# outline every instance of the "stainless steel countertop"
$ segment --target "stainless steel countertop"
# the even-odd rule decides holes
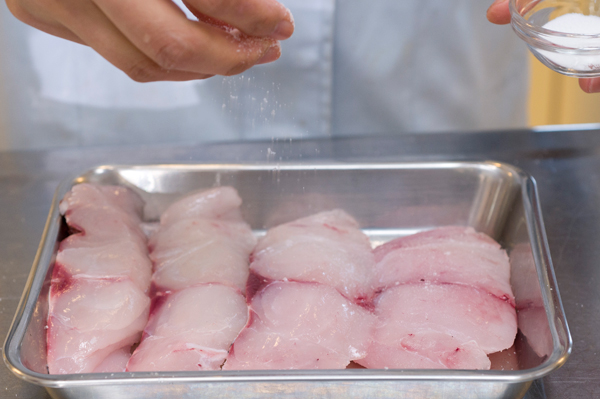
[[[54,191],[62,179],[102,164],[197,163],[270,163],[308,161],[423,161],[456,160],[495,160],[510,163],[532,174],[538,183],[545,224],[560,291],[573,338],[573,353],[564,367],[533,385],[526,397],[530,399],[545,398],[600,398],[600,289],[600,244],[600,130],[535,132],[527,131],[406,135],[386,135],[315,141],[274,141],[226,144],[100,148],[0,153],[0,338],[6,336],[37,249]],[[0,366],[0,397],[37,398],[49,397],[43,389],[21,381],[5,367]]]

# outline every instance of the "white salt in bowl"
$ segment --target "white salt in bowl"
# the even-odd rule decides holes
[[[510,9],[513,29],[521,39],[525,41],[532,53],[545,65],[555,71],[569,76],[582,77],[600,77],[600,15],[600,5],[593,0],[510,0]]]

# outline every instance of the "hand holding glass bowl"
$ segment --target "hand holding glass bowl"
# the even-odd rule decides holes
[[[512,26],[517,35],[526,43],[533,55],[545,65],[551,69],[562,74],[581,78],[580,83],[581,88],[587,92],[600,92],[600,32],[600,5],[594,0],[498,0],[489,8],[488,17],[492,22],[500,23],[509,21],[500,21],[498,15],[506,17],[509,15]]]

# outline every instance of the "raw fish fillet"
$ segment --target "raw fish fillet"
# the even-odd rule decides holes
[[[375,341],[368,350],[368,356],[357,362],[367,368],[384,369],[476,369],[485,370],[490,369],[491,363],[485,352],[481,350],[474,340],[463,343],[446,334],[431,332],[416,333],[397,339],[395,343],[383,344]]]
[[[55,272],[50,297],[47,342],[47,356],[49,373],[56,374],[88,373],[94,371],[114,351],[139,341],[143,329],[147,321],[150,299],[131,280],[75,279],[61,276]]]
[[[191,287],[165,297],[158,297],[156,306],[144,333],[144,338],[132,356],[127,366],[127,371],[177,371],[218,370],[225,360],[230,346],[248,321],[248,308],[244,298],[238,290],[219,284],[208,284]]]
[[[401,238],[390,242],[378,248],[380,256],[384,251],[382,249],[389,250],[381,257],[375,268],[373,286],[380,290],[401,284],[423,282],[463,284],[488,291],[489,293],[514,305],[514,297],[510,283],[510,263],[505,251],[496,246],[444,239],[432,240],[425,245],[415,246],[400,246],[398,242],[405,238]],[[394,249],[383,248],[387,246]]]
[[[223,370],[258,369],[344,369],[351,361],[363,358],[371,341],[372,328],[375,318],[373,314],[345,298],[334,288],[317,283],[273,282],[257,293],[252,300],[250,322],[235,341]]]
[[[155,307],[141,343],[132,356],[126,368],[130,371],[145,371],[212,370],[219,369],[227,357],[229,348],[248,320],[248,310],[243,293],[249,273],[249,257],[256,240],[249,226],[243,221],[240,210],[241,200],[234,188],[220,187],[186,196],[173,204],[162,214],[160,224],[149,242],[154,269],[152,280],[156,290]]]
[[[105,186],[83,183],[74,186],[65,196],[59,205],[59,210],[65,217],[67,223],[71,229],[81,233],[82,235],[91,234],[98,240],[112,240],[116,235],[127,237],[138,244],[143,249],[146,245],[146,238],[139,226],[141,222],[143,207],[143,201],[134,193],[127,188],[116,186]]]
[[[88,235],[74,234],[62,241],[57,254],[56,264],[61,266],[65,272],[75,278],[120,279],[129,279],[135,282],[141,291],[147,291],[150,284],[152,272],[152,264],[145,249],[140,249],[135,240],[129,240],[125,237],[115,235],[113,240],[100,240],[94,234]]]
[[[136,221],[140,221],[143,210],[144,204],[143,200],[129,189],[125,187],[110,185],[105,186],[87,183],[81,183],[72,187],[70,191],[66,193],[59,205],[60,214],[66,215],[82,207],[99,207],[111,212],[122,212],[123,215]]]
[[[320,213],[271,228],[259,241],[252,255],[251,271],[267,280],[282,280],[310,282],[316,282],[332,286],[348,298],[366,300],[372,297],[373,291],[370,283],[374,260],[369,239],[359,228],[357,222],[349,215],[340,209]]]
[[[501,249],[500,245],[490,237],[485,234],[477,232],[471,227],[457,226],[445,226],[398,238],[378,247],[374,251],[377,263],[389,252],[399,248],[417,247],[424,246],[431,244],[438,244],[442,242],[451,243],[455,243],[470,244],[486,248]]]
[[[239,207],[242,201],[232,187],[219,187],[183,198],[169,207],[161,217],[161,224],[150,240],[151,258],[154,263],[153,281],[158,291],[178,290],[192,285],[204,283],[218,283],[232,286],[244,292],[249,272],[248,266],[250,254],[257,242],[249,226],[243,221]]]
[[[168,225],[173,224],[179,221],[193,218],[212,219],[217,219],[225,221],[242,222],[242,218],[240,208],[242,201],[235,188],[226,186],[201,191],[185,196],[179,200],[170,205],[168,209],[161,215],[161,225]]]
[[[514,271],[511,277],[511,281],[517,300],[516,304],[519,328],[536,354],[540,357],[550,356],[553,350],[553,341],[545,308],[536,267],[530,244],[518,244],[513,249],[510,254],[511,263]]]
[[[517,310],[519,328],[523,334],[527,339],[527,341],[535,353],[541,358],[548,357],[552,354],[553,347],[553,338],[548,323],[548,317],[545,308],[542,306],[538,306],[519,309]]]
[[[154,263],[155,269],[153,280],[159,291],[181,289],[194,284],[211,282],[224,284],[233,286],[244,292],[249,272],[249,256],[256,242],[254,235],[247,224],[206,219],[190,219],[179,221],[174,224],[162,227],[154,234],[149,243],[152,250],[150,257]]]
[[[512,346],[516,335],[517,325],[515,310],[509,303],[489,294],[485,291],[463,285],[419,283],[401,285],[387,289],[376,299],[375,307],[378,318],[373,341],[366,358],[357,362],[367,368],[446,368],[489,369],[490,364],[485,354],[501,351]]]
[[[141,333],[147,321],[150,303],[148,295],[151,273],[151,264],[147,253],[145,236],[139,227],[143,203],[137,195],[123,187],[80,184],[73,187],[60,204],[60,208],[72,230],[76,232],[61,242],[54,267],[49,295],[49,305],[47,339],[47,360],[50,373],[64,374],[93,372],[98,369],[106,372],[123,370],[113,358],[115,352],[122,349],[121,355],[140,339]],[[107,369],[115,365],[115,370]]]
[[[104,373],[125,372],[127,363],[131,356],[131,346],[129,345],[122,348],[116,350],[107,356],[102,363],[95,368],[93,372],[96,373]]]

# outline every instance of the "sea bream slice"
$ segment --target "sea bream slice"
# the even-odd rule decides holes
[[[219,283],[232,286],[244,292],[249,272],[248,266],[250,254],[256,243],[256,239],[247,223],[243,221],[239,207],[242,202],[234,188],[228,187],[219,187],[185,197],[171,205],[161,217],[160,226],[149,241],[150,257],[154,264],[153,282],[159,292],[178,290],[192,285],[204,283]]]
[[[375,263],[369,239],[360,229],[356,220],[342,210],[338,209],[320,213],[277,226],[268,230],[266,235],[260,239],[252,254],[251,271],[263,280],[315,282],[332,286],[348,298],[355,300],[367,300],[372,297],[371,274]]]
[[[131,345],[127,345],[124,347],[116,350],[108,355],[103,361],[103,362],[96,367],[93,372],[96,373],[104,373],[125,372],[127,363],[131,356]]]
[[[515,302],[510,282],[510,265],[508,256],[494,240],[484,234],[475,232],[472,228],[452,226],[433,230],[393,240],[376,248],[374,252],[377,262],[375,268],[373,286],[380,291],[386,288],[402,284],[422,282],[462,284],[482,289],[514,306]]]
[[[249,256],[257,241],[248,225],[244,223],[197,219],[183,220],[161,228],[153,235],[149,243],[151,250],[151,258],[155,266],[153,281],[159,291],[178,290],[194,284],[210,282],[230,285],[244,291],[249,272]]]
[[[84,373],[106,368],[118,363],[106,358],[120,349],[126,354],[133,344],[139,341],[148,316],[150,300],[147,294],[150,286],[151,265],[147,252],[144,234],[139,227],[143,203],[135,193],[122,187],[80,184],[73,187],[60,204],[60,209],[74,234],[66,238],[60,245],[53,271],[49,295],[49,306],[47,340],[48,370],[52,373]]]
[[[372,313],[345,298],[334,288],[316,283],[282,282],[273,282],[254,295],[250,305],[251,313],[249,322],[234,343],[223,369],[228,370],[273,369],[344,369],[351,361],[363,358],[371,341],[372,327],[376,317]]]
[[[186,195],[169,206],[161,216],[160,221],[162,226],[170,225],[182,220],[200,218],[236,222],[243,222],[240,208],[242,201],[238,193],[233,187],[226,186],[222,186],[206,190],[202,190]]]
[[[486,234],[478,232],[471,227],[461,226],[444,226],[398,238],[378,247],[374,250],[376,261],[380,261],[387,253],[395,249],[401,248],[418,247],[433,244],[439,244],[440,242],[469,244],[492,249],[501,249],[500,244]]]
[[[59,205],[60,213],[67,216],[78,209],[84,207],[90,207],[101,208],[110,212],[121,212],[125,219],[130,219],[136,222],[140,222],[143,213],[144,201],[130,189],[125,187],[112,185],[102,185],[87,183],[82,183],[73,186],[69,192],[65,194]]]
[[[517,322],[515,310],[509,303],[494,296],[483,290],[467,286],[452,284],[417,283],[400,285],[386,290],[378,296],[375,302],[375,311],[378,317],[372,345],[366,358],[357,362],[368,368],[443,368],[489,369],[490,363],[485,355],[506,349],[512,346],[517,332]]]
[[[100,279],[72,278],[56,269],[53,276],[50,296],[47,341],[47,357],[49,372],[55,374],[91,373],[100,366],[111,353],[118,349],[125,347],[129,348],[141,338],[141,333],[148,319],[150,298],[129,279]]]
[[[56,265],[62,267],[64,272],[76,278],[119,279],[131,279],[144,292],[149,289],[152,273],[152,264],[145,248],[140,249],[136,240],[131,240],[119,235],[115,235],[110,239],[102,239],[93,235],[74,234],[62,241],[56,258]]]
[[[248,321],[248,309],[245,299],[238,290],[219,284],[204,284],[187,288],[175,293],[158,296],[149,322],[144,331],[144,338],[128,362],[127,371],[179,371],[218,370],[226,359],[230,346]]]
[[[138,244],[141,250],[146,250],[146,238],[140,227],[143,211],[143,201],[139,196],[129,189],[118,186],[105,186],[87,183],[83,183],[74,186],[65,196],[59,205],[59,209],[71,230],[82,235],[93,235],[95,239],[105,241],[125,238]]]
[[[537,355],[542,357],[551,355],[553,348],[553,340],[541,290],[541,284],[539,278],[531,246],[528,242],[527,244],[517,244],[512,250],[510,254],[511,263],[513,266],[513,273],[511,276],[511,281],[517,300],[517,312],[519,328]]]

